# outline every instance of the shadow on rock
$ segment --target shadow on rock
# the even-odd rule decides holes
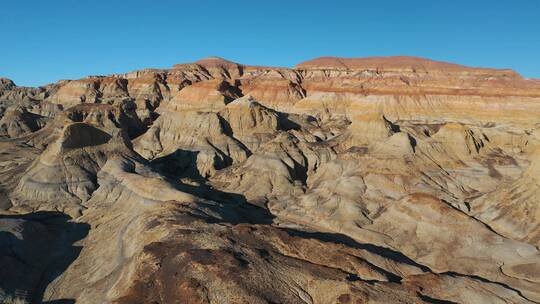
[[[402,253],[391,249],[367,243],[359,243],[353,239],[345,235],[337,233],[311,232],[303,231],[292,229],[284,229],[291,235],[306,238],[316,239],[324,242],[328,242],[345,245],[349,247],[364,250],[397,262],[417,267],[425,272],[431,272],[430,268],[424,265],[419,264]]]
[[[0,215],[0,294],[20,298],[32,303],[74,303],[74,300],[66,299],[43,302],[44,293],[49,284],[59,277],[79,255],[82,247],[73,245],[76,241],[80,240],[88,234],[89,224],[72,222],[70,217],[60,212],[41,211],[22,215]],[[50,286],[53,292],[54,294],[54,286]]]
[[[218,190],[207,184],[203,183],[195,185],[185,184],[178,182],[175,183],[174,180],[168,180],[177,190],[197,196],[217,203],[219,204],[205,204],[207,208],[218,214],[223,221],[234,224],[246,223],[255,224],[271,224],[275,216],[270,213],[268,209],[254,205],[248,202],[244,195]],[[202,201],[200,204],[203,205]]]
[[[207,179],[200,174],[197,168],[197,156],[199,152],[178,149],[177,151],[164,157],[158,158],[150,162],[150,165],[164,177],[171,186],[180,191],[194,195],[198,197],[220,203],[214,206],[208,205],[207,207],[220,215],[223,220],[235,224],[241,223],[264,224],[271,224],[274,216],[265,208],[251,204],[246,199],[244,195],[218,190],[209,185]],[[191,183],[180,182],[184,177],[192,181]]]
[[[75,300],[71,299],[58,299],[60,300],[56,300],[41,302],[44,304],[74,304],[76,303]]]
[[[180,178],[186,177],[198,181],[205,181],[205,178],[200,174],[196,163],[199,152],[180,149],[177,149],[175,152],[155,159],[150,162],[152,166],[163,174],[169,177]]]

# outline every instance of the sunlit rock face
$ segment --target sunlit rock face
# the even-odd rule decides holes
[[[470,67],[412,57],[317,58],[290,68],[251,66],[212,57],[166,69],[147,69],[120,74],[62,81],[39,88],[19,87],[8,79],[0,78],[0,300],[15,299],[23,302],[94,303],[539,303],[540,295],[540,81],[524,79],[514,71]]]

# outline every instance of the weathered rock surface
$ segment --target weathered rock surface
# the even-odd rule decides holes
[[[413,57],[319,58],[288,68],[249,66],[213,57],[167,69],[147,69],[123,74],[68,80],[38,88],[23,88],[2,77],[0,83],[0,299],[19,297],[28,302],[123,303],[540,303],[540,81],[524,79],[514,71],[468,67]]]

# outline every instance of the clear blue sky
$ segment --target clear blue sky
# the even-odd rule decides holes
[[[193,0],[189,1],[51,0],[4,0],[0,6],[0,75],[12,79],[19,85],[40,85],[63,79],[76,79],[89,75],[108,74],[149,67],[169,67],[176,63],[189,62],[208,56],[219,56],[242,63],[263,65],[292,66],[302,61],[325,55],[352,57],[399,55],[411,55],[475,66],[513,68],[526,77],[540,78],[540,0],[460,0],[446,1],[438,0],[320,1],[316,0],[304,1],[253,0],[249,1],[215,1]]]

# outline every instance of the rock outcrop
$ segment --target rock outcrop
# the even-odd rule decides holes
[[[192,63],[175,65],[170,69],[148,69],[121,74],[68,80],[38,88],[25,88],[0,78],[0,298],[34,302],[73,301],[83,303],[540,303],[540,81],[524,79],[515,71],[470,67],[412,57],[318,58],[287,68],[242,65],[215,56]]]

